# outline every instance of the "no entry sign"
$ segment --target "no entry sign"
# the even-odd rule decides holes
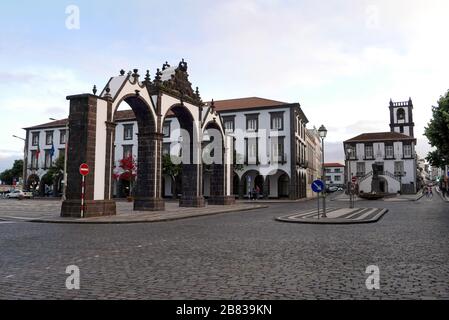
[[[357,177],[355,176],[352,177],[352,181],[354,184],[357,180]]]
[[[89,166],[85,163],[84,163],[80,165],[79,171],[82,176],[87,176],[89,173]]]

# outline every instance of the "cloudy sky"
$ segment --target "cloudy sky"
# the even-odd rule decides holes
[[[47,122],[49,117],[58,118],[66,117],[68,112],[67,95],[91,91],[93,85],[103,87],[110,76],[117,75],[120,69],[150,69],[151,76],[166,60],[174,65],[184,57],[188,63],[191,81],[200,87],[203,100],[256,96],[289,102],[299,102],[310,121],[310,126],[325,124],[329,130],[326,146],[326,161],[343,160],[342,141],[363,132],[389,131],[388,100],[404,101],[412,97],[414,104],[415,134],[418,139],[418,153],[423,157],[430,148],[422,134],[431,114],[431,107],[449,87],[447,76],[449,72],[449,45],[447,40],[449,1],[445,0],[341,0],[303,1],[292,0],[158,1],[16,1],[0,2],[0,170],[10,167],[13,161],[23,157],[23,142],[11,136],[24,136],[23,127]],[[73,17],[72,4],[79,9],[79,29]]]

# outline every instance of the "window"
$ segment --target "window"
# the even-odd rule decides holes
[[[251,115],[246,115],[246,130],[249,131],[257,131],[258,129],[258,114],[249,114]]]
[[[123,139],[126,140],[132,140],[133,138],[133,124],[126,124],[122,126],[124,127],[124,131]]]
[[[131,156],[132,156],[132,151],[133,145],[123,145],[123,158],[127,158]]]
[[[354,145],[347,145],[346,150],[346,155],[348,159],[352,160],[356,159],[356,146]]]
[[[283,130],[284,125],[283,122],[283,112],[272,112],[271,114],[270,112],[271,120],[271,130]]]
[[[38,161],[37,150],[32,150],[31,153],[31,169],[38,169]]]
[[[403,154],[404,158],[412,158],[412,148],[411,144],[404,144],[403,147]]]
[[[385,158],[391,159],[394,158],[394,153],[393,144],[385,144]]]
[[[373,149],[373,145],[371,144],[366,144],[365,147],[365,159],[372,159],[374,158]]]
[[[245,153],[245,163],[248,164],[257,164],[258,162],[258,138],[245,138],[245,146],[246,144]]]
[[[60,130],[60,144],[65,144],[66,142],[66,130],[64,129],[65,130]]]
[[[52,165],[52,159],[51,150],[47,150],[49,149],[45,150],[45,157],[44,168],[50,168]]]
[[[395,161],[394,166],[394,174],[398,176],[402,176],[404,171],[404,162],[402,161]]]
[[[404,126],[401,125],[399,128],[400,129],[400,133],[404,133]]]
[[[170,143],[164,143],[163,146],[163,155],[170,155]]]
[[[325,173],[330,173],[333,171],[331,169],[327,168],[325,169]]]
[[[397,110],[397,120],[404,120],[405,118],[405,112],[403,108],[401,108]]]
[[[229,116],[227,117],[223,117],[223,123],[225,130],[225,132],[230,133],[234,132],[235,128],[235,123],[234,118],[233,116]]]
[[[53,131],[46,131],[46,145],[52,145],[53,143]]]
[[[32,135],[32,146],[38,146],[39,144],[39,132],[33,132]]]
[[[169,136],[170,138],[171,127],[171,123],[170,121],[166,121],[165,123],[164,121],[163,129],[163,133],[164,137],[168,138]]]
[[[328,182],[332,182],[331,176],[326,176],[326,181]]]
[[[274,137],[272,138],[271,151],[271,160],[275,163],[283,163],[285,162],[284,151],[284,137]]]
[[[341,173],[341,169],[339,168],[337,168],[333,171],[336,173]]]
[[[356,172],[357,171],[356,175],[359,176],[364,176],[365,174],[365,163],[363,162],[357,162],[357,168]]]
[[[336,182],[340,182],[341,180],[341,176],[337,175],[338,176],[334,176],[335,183]]]

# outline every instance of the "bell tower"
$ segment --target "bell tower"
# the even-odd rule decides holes
[[[390,108],[390,131],[404,134],[409,136],[414,137],[413,107],[413,103],[410,97],[409,100],[404,102],[393,102],[390,98],[389,110]]]

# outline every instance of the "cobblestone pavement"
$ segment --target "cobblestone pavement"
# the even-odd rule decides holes
[[[449,206],[439,197],[411,202],[358,202],[357,206],[386,208],[390,211],[378,223],[351,225],[312,225],[281,223],[274,221],[276,216],[314,208],[315,201],[272,205],[268,208],[244,212],[149,224],[115,225],[41,224],[22,222],[0,224],[0,299],[7,299],[116,299],[303,299],[409,299],[413,298],[434,299],[449,298]],[[81,272],[81,290],[67,290],[65,286],[67,265],[77,264]],[[369,275],[364,272],[368,265],[377,265],[380,270],[380,290],[368,291],[364,283]],[[333,202],[332,206],[344,206],[344,203]]]

